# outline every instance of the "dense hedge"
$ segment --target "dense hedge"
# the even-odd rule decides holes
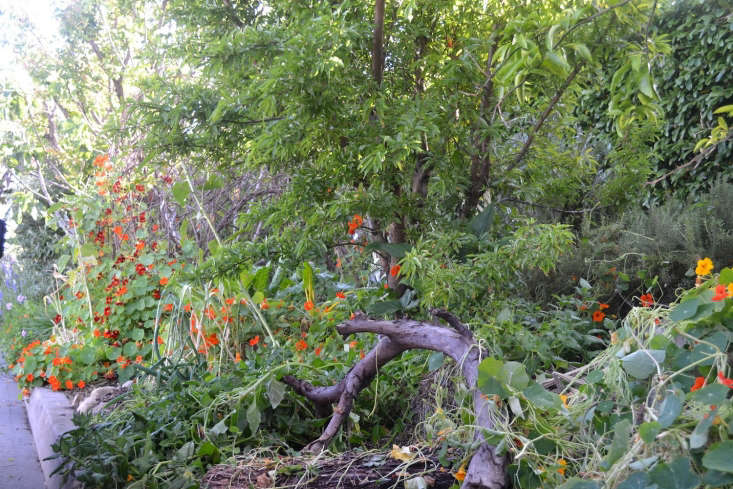
[[[666,120],[661,138],[655,144],[654,151],[656,170],[660,176],[689,161],[693,156],[693,149],[697,141],[709,135],[710,128],[716,124],[713,111],[720,106],[733,103],[733,10],[730,2],[725,0],[687,0],[678,3],[658,17],[657,28],[660,32],[667,34],[673,50],[657,68],[656,74],[657,88],[666,112]],[[708,159],[695,168],[676,172],[663,182],[656,185],[654,192],[658,198],[671,188],[678,192],[694,195],[703,190],[709,189],[716,177],[722,175],[729,179],[733,176],[730,163],[733,158],[733,144],[729,141],[720,144]]]

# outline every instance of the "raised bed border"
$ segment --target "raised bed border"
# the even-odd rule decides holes
[[[81,487],[77,480],[69,479],[65,484],[61,475],[57,474],[50,476],[61,464],[61,460],[57,458],[47,460],[56,454],[52,447],[61,435],[76,428],[72,420],[74,409],[65,394],[42,387],[36,387],[32,391],[30,398],[25,402],[28,418],[45,481],[46,489],[75,489]]]

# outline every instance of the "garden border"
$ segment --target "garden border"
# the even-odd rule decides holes
[[[37,387],[32,390],[30,399],[25,401],[28,418],[30,424],[46,486],[46,489],[74,489],[80,487],[76,480],[70,478],[65,484],[61,475],[57,474],[51,475],[59,466],[61,461],[57,458],[48,459],[56,454],[52,447],[62,434],[75,428],[72,418],[75,411],[65,394],[56,392],[44,387]]]

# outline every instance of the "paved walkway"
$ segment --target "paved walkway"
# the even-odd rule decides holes
[[[45,489],[44,481],[27,418],[25,406],[19,398],[20,393],[12,377],[4,372],[0,372],[0,489]],[[1,356],[0,365],[5,365]]]

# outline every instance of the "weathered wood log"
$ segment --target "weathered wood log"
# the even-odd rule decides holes
[[[371,489],[403,488],[405,481],[419,477],[423,478],[430,489],[447,489],[457,482],[449,469],[441,466],[436,456],[432,454],[416,455],[411,461],[403,462],[389,457],[389,453],[353,451],[330,457],[291,457],[276,459],[240,459],[236,465],[218,465],[209,469],[202,481],[202,488],[209,489],[291,488],[314,489]]]
[[[345,340],[351,334],[366,332],[381,335],[377,343],[365,357],[355,364],[340,382],[331,386],[317,387],[291,376],[284,377],[283,381],[314,404],[318,414],[327,414],[332,404],[337,402],[330,420],[320,437],[309,444],[304,450],[311,453],[319,453],[327,447],[347,418],[357,394],[369,385],[381,366],[410,349],[425,349],[445,353],[461,366],[462,373],[472,393],[476,425],[487,430],[493,429],[492,415],[498,415],[493,406],[477,389],[478,365],[481,359],[481,350],[470,330],[452,314],[442,310],[432,310],[433,315],[446,321],[452,329],[410,319],[390,320],[373,320],[360,313],[336,327]],[[504,489],[507,485],[506,467],[508,462],[506,457],[497,454],[495,447],[488,444],[482,432],[478,429],[475,436],[479,447],[471,459],[462,489]]]

